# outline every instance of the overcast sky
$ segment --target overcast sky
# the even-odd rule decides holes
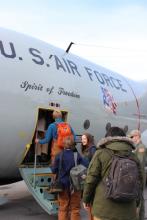
[[[77,43],[71,48],[71,52],[83,57],[105,67],[115,71],[130,78],[137,80],[147,79],[147,0],[91,0],[20,0],[0,0],[0,26],[10,29],[18,31],[45,41],[62,48],[66,50],[67,46],[71,41]]]

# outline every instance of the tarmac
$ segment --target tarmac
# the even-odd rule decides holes
[[[38,204],[33,197],[29,192],[26,185],[25,185],[24,181],[20,181],[20,182],[8,185],[0,186],[0,220],[49,220],[58,220],[57,216],[52,216],[47,214]],[[81,213],[82,220],[88,220],[88,217],[86,211],[82,208]],[[147,188],[146,187],[144,194],[145,202],[146,218],[144,219],[147,219]]]
[[[38,204],[33,197],[29,192],[26,185],[25,185],[24,181],[21,181],[16,183],[8,185],[0,186],[0,220],[49,220],[58,220],[57,216],[52,216],[47,214]],[[87,213],[82,208],[81,213],[82,220],[88,220]]]

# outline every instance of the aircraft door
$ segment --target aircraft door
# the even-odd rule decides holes
[[[53,109],[51,109],[39,108],[38,111],[37,118],[34,135],[32,139],[32,141],[31,145],[29,145],[25,153],[24,158],[22,162],[22,164],[30,164],[30,165],[34,163],[35,157],[35,151],[39,156],[41,152],[39,151],[42,151],[48,155],[48,162],[50,162],[51,144],[52,143],[43,144],[45,145],[40,146],[40,144],[35,144],[35,139],[43,139],[45,136],[45,134],[49,125],[54,122],[53,115]],[[62,117],[63,121],[67,121],[68,112],[66,111],[62,111],[61,109],[62,115]]]
[[[57,196],[58,196],[57,192],[52,192],[51,189],[51,185],[55,177],[55,176],[52,172],[50,165],[50,155],[51,143],[48,143],[45,147],[44,145],[44,150],[46,151],[48,158],[48,162],[46,163],[40,163],[38,164],[36,160],[37,148],[38,147],[35,143],[35,139],[38,138],[44,138],[45,133],[50,123],[54,122],[53,115],[52,117],[53,109],[48,109],[38,108],[38,113],[34,135],[32,139],[32,143],[29,147],[25,153],[23,160],[19,168],[21,175],[25,182],[29,190],[32,194],[33,196],[39,204],[44,210],[50,214],[57,214],[58,212],[58,203]],[[61,111],[63,116],[63,121],[67,121],[67,118],[68,112],[64,111]]]

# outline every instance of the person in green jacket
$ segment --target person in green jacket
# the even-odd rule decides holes
[[[106,148],[110,150],[115,154],[118,154],[124,156],[129,154],[132,159],[137,163],[139,173],[140,183],[140,189],[143,190],[143,176],[141,166],[139,161],[136,156],[132,151],[134,147],[132,140],[126,136],[124,132],[121,128],[117,127],[111,127],[107,132],[106,136],[98,143],[97,148],[98,148],[93,158],[90,163],[85,183],[83,195],[83,204],[84,208],[88,210],[91,204],[92,206],[92,213],[94,217],[94,220],[137,220],[137,216],[136,211],[140,201],[139,197],[137,202],[135,199],[130,202],[125,203],[115,202],[105,197],[105,189],[104,184],[102,180],[107,177],[111,166],[112,155],[107,152],[109,151],[104,149]]]
[[[129,135],[129,136],[132,140],[134,142],[135,148],[134,152],[138,158],[141,164],[143,171],[144,182],[144,186],[145,188],[146,180],[145,166],[146,158],[146,148],[144,144],[142,143],[141,138],[141,132],[138,130],[132,130]],[[140,201],[139,210],[139,214],[138,212],[139,218],[137,219],[141,220],[144,220],[145,215],[144,198],[143,194],[142,193],[141,203]]]

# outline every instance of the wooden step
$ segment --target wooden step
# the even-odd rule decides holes
[[[59,193],[59,191],[59,190],[51,188],[46,188],[45,191],[50,194],[51,193]],[[62,191],[63,190],[60,191],[61,193]]]
[[[55,177],[56,174],[50,173],[35,173],[35,176],[40,177],[44,176],[44,177],[48,176],[46,177]],[[34,175],[33,173],[32,175]]]

